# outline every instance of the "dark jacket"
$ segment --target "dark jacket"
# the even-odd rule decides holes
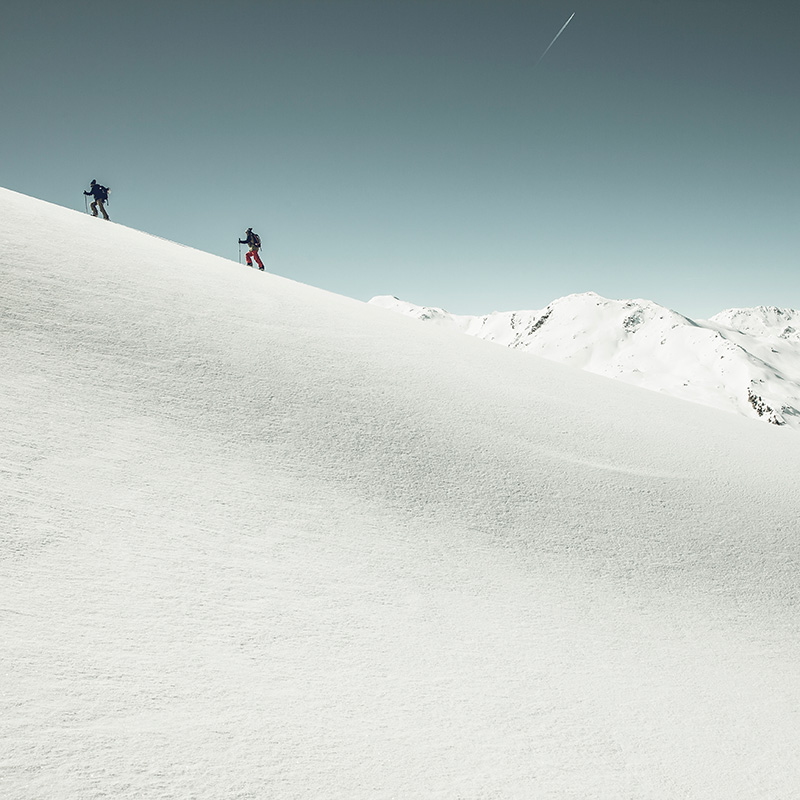
[[[261,241],[259,236],[251,230],[247,234],[246,239],[242,240],[240,238],[239,243],[242,244],[247,244],[252,248],[261,246]]]
[[[107,201],[107,194],[108,190],[104,187],[99,184],[95,183],[91,185],[90,191],[83,191],[84,195],[89,195],[93,196],[95,200],[100,201]]]

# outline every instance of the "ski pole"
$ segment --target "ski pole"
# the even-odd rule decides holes
[[[89,213],[88,204],[88,197],[84,194],[85,205],[85,209],[87,214]]]

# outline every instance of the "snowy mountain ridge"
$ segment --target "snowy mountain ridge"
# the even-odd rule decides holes
[[[713,316],[710,321],[741,332],[765,337],[785,339],[800,342],[800,311],[772,306],[757,306],[752,308],[736,309],[728,309]]]
[[[693,320],[649,300],[611,300],[589,292],[562,297],[539,311],[494,312],[483,316],[458,316],[439,308],[418,306],[390,296],[376,296],[370,303],[431,323],[595,373],[694,402],[800,430],[800,311],[770,307],[725,310],[708,320]]]

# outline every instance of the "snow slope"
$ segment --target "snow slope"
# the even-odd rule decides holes
[[[0,189],[0,502],[0,796],[17,800],[163,798],[791,798],[800,787],[800,638],[798,634],[798,446],[784,431],[469,338]]]
[[[441,309],[417,306],[386,295],[373,298],[370,303],[422,320],[457,329],[464,333],[630,383],[695,402],[800,430],[800,312],[774,308],[734,309],[720,313],[707,321],[695,321],[648,300],[609,300],[591,292],[567,296],[538,311],[497,312],[479,317],[453,315]]]

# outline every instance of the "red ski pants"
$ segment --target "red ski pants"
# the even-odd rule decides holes
[[[258,248],[254,247],[246,253],[246,262],[248,266],[252,266],[251,258],[255,260],[260,269],[264,269],[264,266],[258,254]]]

